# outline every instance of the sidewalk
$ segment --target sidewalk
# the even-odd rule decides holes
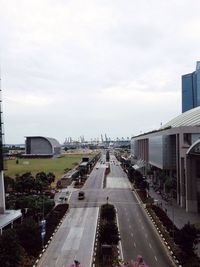
[[[168,216],[174,223],[179,229],[189,222],[192,224],[196,223],[200,223],[200,214],[189,212],[185,212],[187,211],[183,208],[181,208],[173,199],[173,203],[171,204],[162,199],[161,195],[157,194],[153,189],[154,188],[150,187],[149,194],[155,201],[156,199],[164,211],[167,211],[167,214]]]
[[[165,211],[166,211],[168,216],[171,220],[175,224],[177,228],[181,229],[183,226],[189,222],[192,224],[196,223],[200,223],[200,214],[190,212],[186,212],[186,210],[177,205],[177,204],[174,199],[173,202],[173,203],[166,202],[166,201],[162,199],[161,195],[160,195],[154,191],[154,190],[150,185],[149,195],[156,200],[157,200],[158,205]],[[200,258],[200,242],[199,242],[196,247],[197,248],[196,252]]]

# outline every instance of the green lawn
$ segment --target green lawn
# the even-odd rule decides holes
[[[16,164],[16,160],[12,160],[10,159],[6,160],[6,168],[5,175],[7,175],[15,179],[15,175],[18,174],[20,175],[26,172],[30,172],[34,175],[39,172],[43,171],[47,173],[48,172],[52,172],[56,175],[56,180],[60,179],[63,174],[64,174],[64,170],[67,168],[74,168],[81,160],[83,155],[79,154],[70,154],[64,156],[60,158],[42,159],[19,159],[19,164]]]

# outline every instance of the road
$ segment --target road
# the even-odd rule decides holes
[[[166,248],[162,245],[157,233],[156,233],[154,228],[150,222],[144,211],[142,204],[138,200],[135,195],[131,190],[129,182],[126,175],[120,167],[112,163],[111,166],[111,171],[108,177],[108,183],[112,189],[112,194],[109,199],[115,205],[117,209],[119,225],[121,237],[122,250],[123,258],[129,262],[132,258],[136,259],[137,255],[142,255],[146,263],[150,266],[154,267],[159,266],[165,267],[173,266],[166,253]],[[118,189],[124,180],[124,185],[120,187],[124,189]],[[109,181],[112,180],[112,183]]]
[[[98,162],[88,178],[84,186],[81,190],[85,190],[85,200],[77,200],[78,191],[73,191],[69,202],[70,206],[69,213],[56,234],[46,252],[40,262],[40,267],[67,267],[72,263],[74,259],[78,259],[82,263],[84,267],[91,267],[96,224],[100,204],[101,205],[105,203],[108,196],[109,202],[115,205],[117,212],[121,237],[121,241],[122,253],[124,260],[136,259],[138,254],[142,255],[146,263],[152,267],[168,267],[173,266],[167,255],[166,251],[153,227],[145,213],[142,206],[132,191],[131,187],[126,175],[114,156],[111,156],[111,164],[110,162],[111,171],[107,178],[106,188],[103,188],[103,180],[105,168],[105,164],[101,164]],[[103,156],[102,161],[105,161],[105,156]]]
[[[49,246],[39,262],[38,267],[69,267],[72,262],[76,259],[82,263],[84,267],[91,266],[93,253],[94,241],[96,230],[97,219],[99,210],[98,197],[97,190],[92,188],[101,188],[103,181],[103,174],[106,166],[102,166],[98,169],[94,168],[89,177],[83,188],[86,192],[86,198],[83,200],[78,200],[78,190],[72,190],[70,187],[71,196],[69,200],[69,212],[61,225],[61,226],[54,236]],[[56,199],[60,197],[66,195],[66,190],[61,191],[56,198]],[[96,192],[95,197],[92,193],[92,198],[90,198],[90,191]]]

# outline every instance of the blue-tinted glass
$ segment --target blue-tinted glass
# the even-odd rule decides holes
[[[193,108],[194,103],[193,102],[193,74],[191,73],[192,74],[183,75],[182,78],[182,112],[184,112],[188,110]]]
[[[200,68],[197,72],[196,70],[196,106],[200,106]]]

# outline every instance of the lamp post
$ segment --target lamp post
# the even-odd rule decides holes
[[[46,219],[45,221],[44,219],[40,221],[41,233],[42,244],[42,248],[44,248],[44,239],[46,232],[45,225],[46,227]]]
[[[46,220],[44,218],[44,193],[43,195],[42,210],[42,220],[40,222],[41,238],[42,240],[42,248],[44,248],[44,240],[46,232]]]

